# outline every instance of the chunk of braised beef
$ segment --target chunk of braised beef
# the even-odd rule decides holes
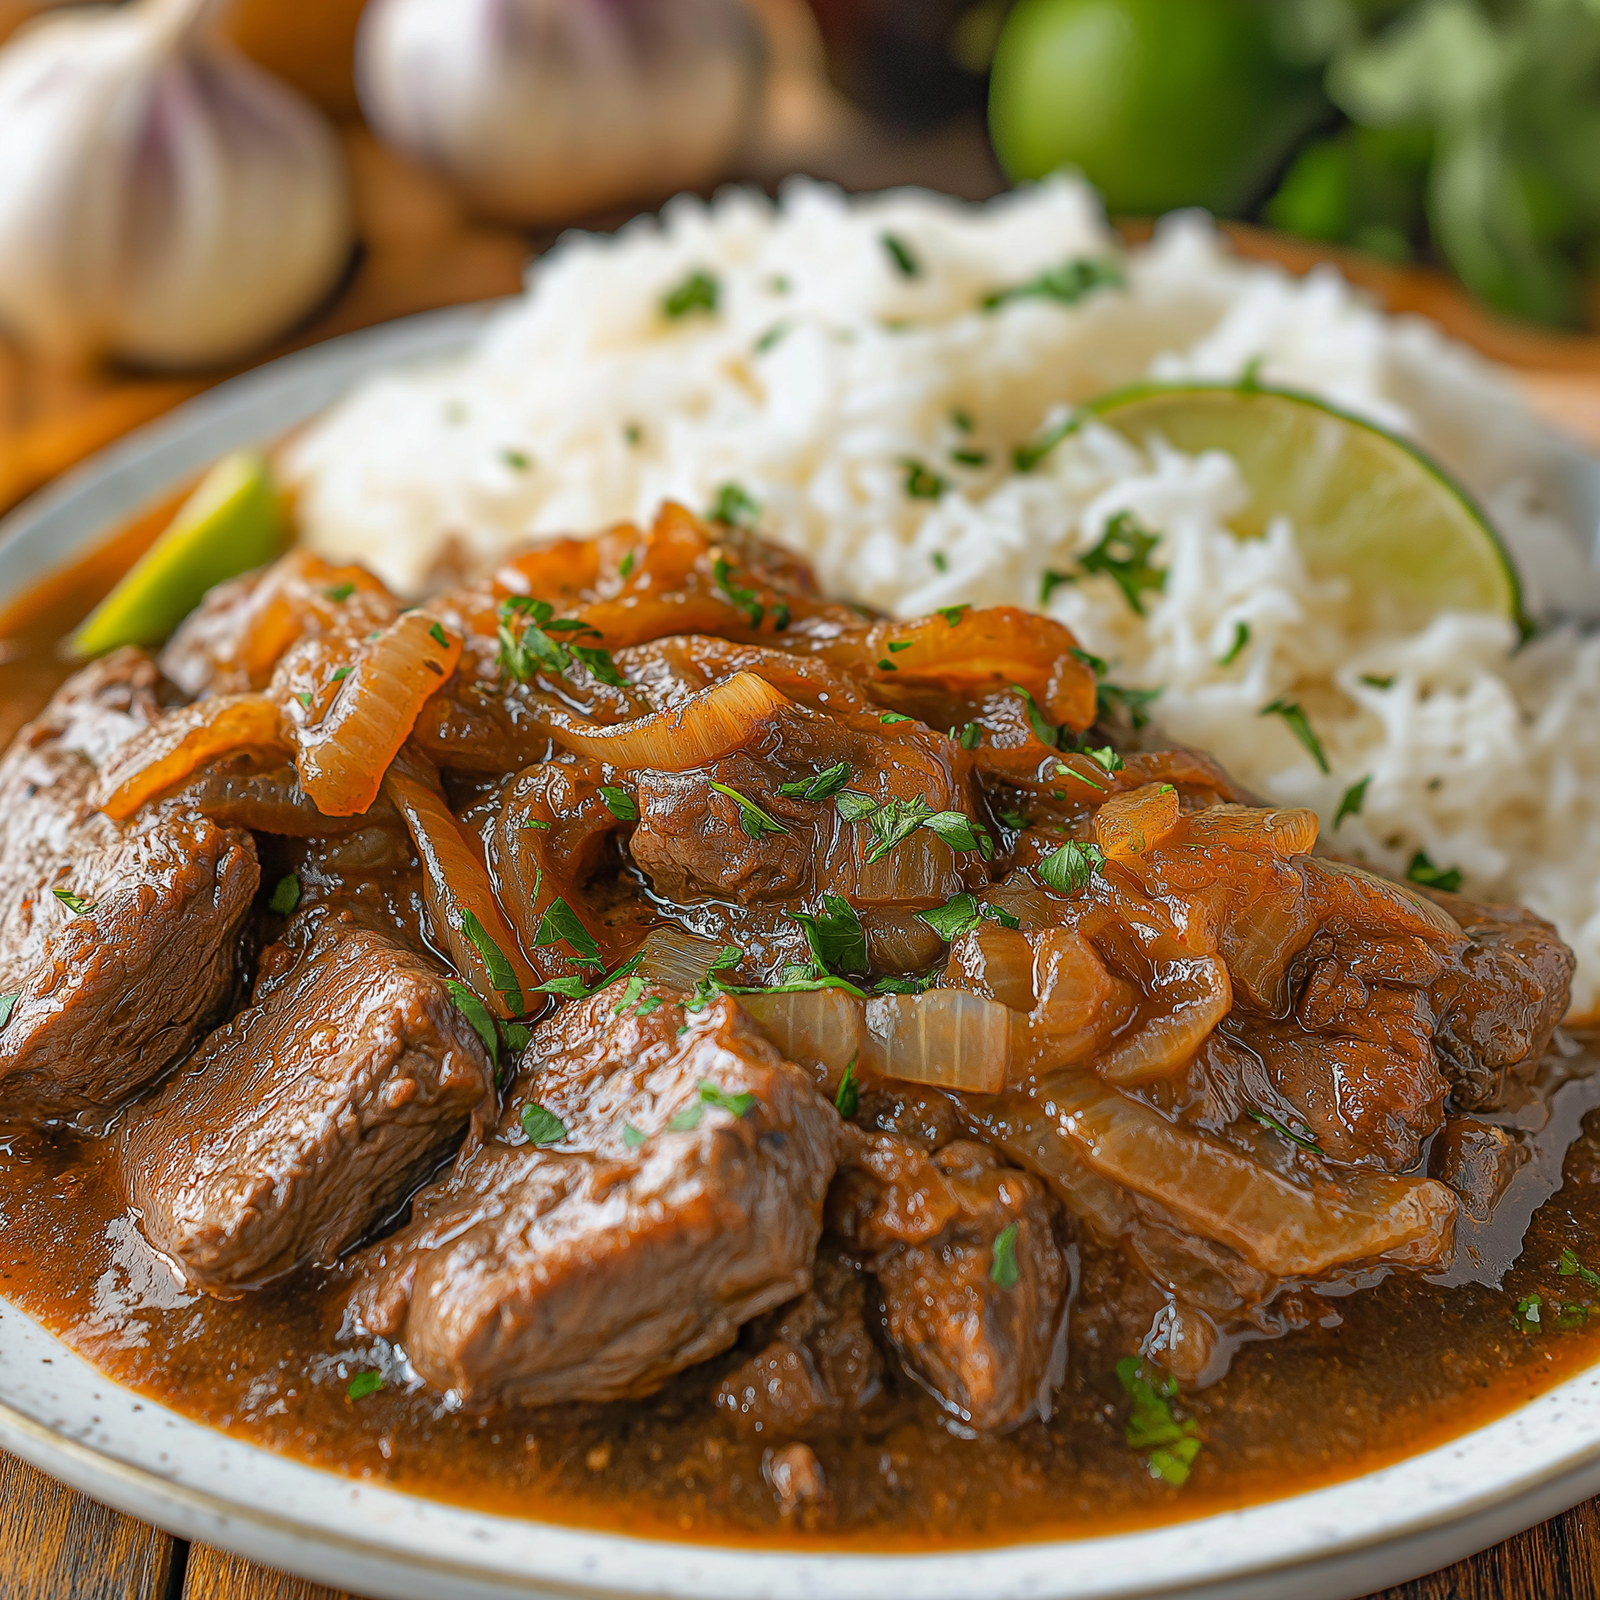
[[[721,1381],[712,1403],[741,1433],[773,1441],[806,1434],[848,1428],[883,1390],[883,1361],[866,1321],[867,1285],[855,1261],[824,1246],[815,1263],[813,1286],[807,1294],[753,1325],[751,1341],[759,1351]]]
[[[310,1261],[327,1265],[401,1205],[414,1186],[458,1143],[471,1118],[486,1125],[495,1113],[492,1068],[483,1043],[454,1002],[439,963],[337,913],[300,917],[290,942],[264,953],[253,1005],[217,1031],[154,1098],[130,1110],[122,1131],[121,1164],[126,1193],[150,1242],[200,1288],[226,1292],[260,1285]]]
[[[1528,1147],[1516,1131],[1468,1117],[1449,1117],[1430,1149],[1428,1171],[1455,1190],[1464,1212],[1475,1221],[1486,1222],[1523,1165],[1530,1159]]]
[[[1549,1047],[1552,1035],[1568,1008],[1575,957],[1550,923],[1521,908],[1480,905],[1455,895],[1424,891],[1454,917],[1471,943],[1454,966],[1434,982],[1429,995],[1438,1019],[1435,1044],[1456,1101],[1466,1109],[1487,1110],[1503,1104],[1513,1083],[1527,1080]]]
[[[126,649],[95,663],[70,679],[38,718],[22,730],[0,764],[0,992],[14,996],[0,1039],[0,1118],[93,1125],[175,1062],[226,1006],[234,990],[239,939],[259,877],[250,835],[193,816],[158,814],[120,827],[97,810],[94,797],[98,768],[159,714],[167,688],[147,655]]]
[[[463,1154],[450,1175],[417,1195],[410,1225],[357,1260],[351,1307],[357,1325],[400,1343],[423,1378],[476,1404],[502,1399],[534,1404],[647,1395],[673,1374],[732,1345],[743,1323],[809,1289],[824,1197],[835,1167],[839,1120],[802,1071],[783,1060],[726,998],[694,1014],[660,990],[628,1000],[625,980],[561,1010],[537,1028],[494,1139]]]
[[[882,1289],[886,1331],[909,1370],[953,1416],[983,1431],[1003,1429],[1048,1412],[1065,1363],[1065,1313],[1070,1284],[1070,1268],[1058,1237],[1061,1210],[1037,1178],[1005,1163],[990,1146],[971,1140],[956,1141],[929,1156],[891,1133],[858,1142],[855,1159],[830,1196],[829,1225],[840,1237],[867,1256]]]

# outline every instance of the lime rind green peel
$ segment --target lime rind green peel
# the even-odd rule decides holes
[[[72,637],[71,650],[79,658],[95,657],[126,644],[155,644],[166,638],[214,585],[267,563],[279,554],[285,542],[284,521],[267,461],[258,451],[238,451],[224,457],[208,472],[169,525]]]
[[[1307,394],[1254,384],[1145,383],[1113,392],[1089,403],[1078,415],[1115,428],[1137,444],[1155,433],[1186,454],[1219,449],[1233,457],[1252,493],[1252,505],[1232,523],[1243,535],[1260,535],[1276,516],[1287,516],[1314,578],[1346,577],[1360,593],[1382,594],[1427,617],[1449,609],[1506,615],[1528,632],[1516,568],[1491,524],[1466,491],[1411,443]]]

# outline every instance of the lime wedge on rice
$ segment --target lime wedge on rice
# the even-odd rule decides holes
[[[96,656],[126,644],[152,644],[164,640],[214,585],[274,559],[284,544],[283,519],[266,458],[255,451],[238,451],[223,458],[209,471],[169,525],[70,639],[70,650],[80,658]]]
[[[1465,490],[1415,447],[1388,432],[1298,392],[1252,386],[1144,384],[1105,395],[1080,411],[1142,445],[1154,433],[1188,455],[1218,449],[1233,457],[1251,494],[1251,503],[1231,524],[1243,536],[1260,536],[1274,517],[1287,516],[1312,576],[1348,578],[1357,597],[1369,596],[1412,622],[1445,610],[1488,612],[1509,617],[1525,628],[1518,577],[1500,538]]]

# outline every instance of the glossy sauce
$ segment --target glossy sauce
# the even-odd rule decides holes
[[[1540,1147],[1476,1249],[1482,1278],[1516,1252],[1516,1232],[1538,1198],[1521,1256],[1498,1287],[1471,1281],[1449,1287],[1400,1272],[1340,1297],[1307,1291],[1280,1297],[1273,1311],[1293,1331],[1240,1349],[1227,1378],[1182,1400],[1205,1441],[1189,1482],[1179,1491],[1152,1477],[1122,1436],[1129,1409],[1112,1369],[1129,1350],[1111,1322],[1074,1309],[1071,1366],[1053,1417],[998,1437],[963,1438],[916,1385],[899,1374],[851,1434],[807,1434],[828,1480],[825,1498],[783,1514],[762,1470],[768,1440],[741,1441],[713,1411],[719,1380],[751,1353],[741,1346],[676,1378],[647,1401],[466,1414],[429,1389],[393,1386],[354,1403],[345,1393],[352,1375],[375,1365],[375,1348],[340,1341],[346,1284],[337,1273],[302,1273],[264,1292],[226,1301],[186,1292],[123,1211],[109,1141],[0,1136],[0,1292],[117,1380],[237,1437],[328,1470],[487,1510],[619,1531],[729,1542],[914,1550],[1105,1532],[1210,1513],[1335,1482],[1442,1442],[1511,1409],[1600,1358],[1600,1293],[1556,1269],[1564,1248],[1600,1267],[1600,1113],[1568,1150],[1580,1118],[1600,1100],[1600,1047],[1566,1039],[1565,1083],[1554,1097]],[[11,651],[0,665],[0,729],[6,741],[70,670],[53,646],[163,524],[170,508],[157,508],[81,566],[0,618]],[[1518,1327],[1518,1300],[1540,1294],[1541,1325]],[[1084,1247],[1085,1271],[1108,1270],[1113,1258]],[[1536,1133],[1545,1111],[1534,1106],[1523,1124]]]

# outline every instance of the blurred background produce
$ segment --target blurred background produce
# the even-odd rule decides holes
[[[1303,269],[1329,255],[1394,309],[1423,309],[1494,355],[1553,370],[1600,365],[1600,340],[1543,332],[1593,328],[1600,268],[1600,0],[127,0],[115,6],[0,0],[0,509],[93,448],[247,363],[366,324],[443,304],[515,292],[525,263],[567,225],[608,228],[676,193],[738,179],[770,187],[801,170],[862,190],[916,182],[974,200],[1063,165],[1082,167],[1132,234],[1171,207],[1205,205],[1227,219],[1241,249]],[[1585,390],[1550,390],[1547,406],[1600,403]]]

